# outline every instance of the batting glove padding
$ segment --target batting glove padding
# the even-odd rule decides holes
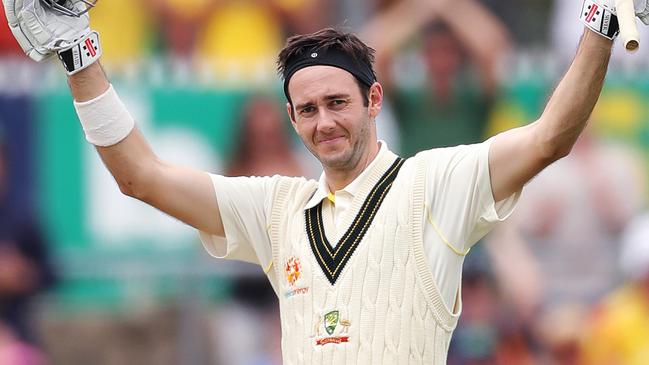
[[[40,0],[2,0],[11,31],[25,53],[35,61],[40,62],[59,52],[59,57],[64,61],[64,65],[69,74],[75,73],[95,62],[101,56],[101,49],[97,33],[90,30],[88,13],[84,13],[77,17],[64,15],[42,4]],[[77,9],[82,13],[86,5],[82,2],[71,0],[66,0],[65,5]],[[83,46],[87,47],[92,44],[92,51],[89,49],[83,50]]]
[[[645,25],[649,25],[649,1],[645,0],[635,0],[634,3],[636,15]]]

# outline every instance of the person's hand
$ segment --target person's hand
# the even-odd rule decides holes
[[[45,1],[56,1],[54,0],[2,0],[8,23],[14,36],[25,53],[35,61],[40,62],[56,54],[63,62],[69,74],[74,74],[97,60],[101,54],[101,50],[97,33],[90,30],[89,23],[89,15],[85,11],[86,4],[77,0],[58,0],[57,4],[77,12],[79,16],[66,15],[59,11],[45,5]]]

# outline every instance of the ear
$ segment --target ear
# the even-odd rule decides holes
[[[296,132],[297,132],[297,123],[295,119],[295,115],[294,110],[290,102],[287,102],[286,105],[288,115],[291,121],[293,127]]]
[[[382,107],[383,97],[383,90],[381,84],[376,81],[370,88],[368,98],[369,103],[368,104],[368,108],[369,116],[373,119],[377,117],[380,112]]]

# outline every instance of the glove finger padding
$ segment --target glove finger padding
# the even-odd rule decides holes
[[[18,24],[17,14],[22,7],[22,0],[2,0],[5,13],[8,22],[10,26],[14,26]]]
[[[634,1],[636,15],[645,25],[649,25],[649,2],[646,0],[635,0],[635,3]]]
[[[33,48],[35,49],[32,49],[28,52],[26,52],[26,55],[36,62],[41,62],[50,58],[55,54],[54,52],[44,51],[46,50],[39,49]]]
[[[20,46],[25,53],[27,55],[35,61],[40,62],[52,56],[53,52],[47,50],[43,48],[38,49],[34,45],[38,43],[25,31],[27,27],[21,27],[20,20],[19,21],[20,14],[23,9],[24,0],[3,0],[3,6],[10,30]]]
[[[9,26],[15,38],[27,56],[37,62],[40,62],[52,56],[55,53],[42,48],[36,49],[29,40],[24,33],[20,30],[19,26]]]
[[[19,16],[22,21],[28,28],[28,34],[25,35],[40,46],[50,51],[57,51],[69,48],[78,43],[80,39],[89,33],[89,18],[86,13],[80,17],[75,17],[60,15],[42,6],[40,0],[25,0],[24,7]]]
[[[20,31],[29,42],[31,45],[31,49],[27,50],[23,47],[27,55],[34,60],[39,61],[50,56],[54,53],[54,51],[45,47],[46,42],[52,41],[52,33],[37,14],[38,11],[42,11],[39,0],[24,0],[23,7],[17,14],[18,20],[18,24]]]
[[[36,44],[42,46],[51,41],[52,33],[43,22],[45,15],[39,0],[25,0],[24,7],[19,13],[18,17],[19,17],[20,24],[26,26],[21,29],[26,32],[26,36]]]

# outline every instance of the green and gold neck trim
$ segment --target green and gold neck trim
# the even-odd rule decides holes
[[[312,251],[323,272],[333,286],[370,226],[374,218],[405,160],[398,157],[372,188],[351,224],[334,249],[326,238],[322,216],[322,201],[315,206],[305,211],[306,229]]]

